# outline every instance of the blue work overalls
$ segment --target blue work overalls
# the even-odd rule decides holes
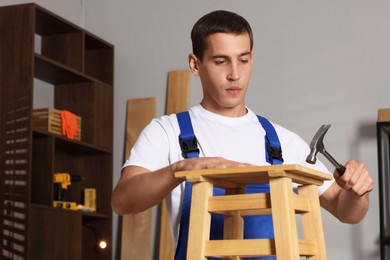
[[[192,126],[191,120],[188,111],[179,113],[178,112],[177,117],[180,129],[179,143],[182,151],[183,158],[190,158],[199,157],[199,151],[196,138]],[[191,183],[186,182],[185,187],[183,203],[181,215],[179,237],[175,255],[175,260],[185,260],[186,256],[188,236],[189,221],[192,187]],[[264,216],[244,216],[244,239],[253,238],[265,238],[270,239],[274,237],[272,220],[272,216],[268,215]],[[266,132],[265,139],[265,147],[266,161],[272,165],[283,163],[281,147],[279,139],[275,130],[271,123],[263,117],[257,116],[260,123]],[[212,214],[210,240],[223,239],[223,215],[217,214]],[[269,193],[269,184],[256,184],[254,185],[247,185],[245,193]],[[223,195],[225,191],[220,188],[214,188],[213,193],[214,196]],[[246,259],[267,260],[276,259],[275,257],[258,257],[254,258],[243,258]],[[220,259],[211,257],[208,259]]]

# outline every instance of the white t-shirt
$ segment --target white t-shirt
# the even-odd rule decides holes
[[[265,161],[265,147],[264,140],[265,132],[260,123],[255,113],[248,109],[248,114],[237,118],[225,117],[205,110],[201,105],[193,106],[189,111],[194,132],[198,141],[198,146],[200,150],[200,157],[223,157],[230,160],[261,166],[270,164]],[[163,116],[158,119],[153,119],[149,125],[143,130],[133,148],[130,157],[125,163],[123,167],[133,165],[142,167],[152,171],[158,170],[178,161],[183,159],[178,139],[180,131],[176,115]],[[306,158],[310,151],[309,146],[297,135],[279,125],[272,123],[276,131],[280,141],[282,149],[284,164],[297,164],[312,168],[319,171],[329,173],[328,169],[319,161],[314,165],[306,163]],[[170,223],[174,244],[176,247],[179,231],[181,206],[184,190],[184,183],[178,186],[167,196],[166,200],[170,217]],[[320,195],[331,185],[332,181],[328,181],[318,188]]]

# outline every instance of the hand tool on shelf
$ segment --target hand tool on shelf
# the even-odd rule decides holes
[[[64,197],[65,189],[66,191],[71,184],[71,183],[78,182],[85,179],[85,178],[79,175],[66,173],[54,173],[53,176],[53,182],[55,185],[55,189],[54,200],[57,201],[63,201]]]

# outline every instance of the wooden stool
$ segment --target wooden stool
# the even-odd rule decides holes
[[[320,172],[298,165],[277,165],[273,166],[267,166],[221,169],[211,169],[177,172],[174,176],[193,183],[187,254],[187,260],[203,260],[210,256],[237,260],[244,257],[276,256],[278,260],[299,260],[301,256],[306,256],[306,259],[326,259],[326,254],[317,186],[322,185],[324,180],[332,179],[331,175]],[[274,229],[274,239],[243,239],[243,216],[252,215],[268,215],[272,214]],[[225,214],[224,229],[224,240],[209,240],[211,219],[211,213]],[[262,183],[270,183],[270,193],[248,194],[242,194],[247,184],[259,184]],[[295,214],[301,214],[303,238],[299,240]],[[227,189],[225,196],[212,196],[213,185]],[[302,184],[298,189],[298,194],[293,193],[292,182]]]

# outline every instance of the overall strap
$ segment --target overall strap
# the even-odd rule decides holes
[[[266,161],[272,165],[282,164],[283,162],[281,145],[277,134],[272,124],[265,118],[261,116],[257,115],[257,117],[259,121],[264,129],[266,133],[265,138]]]
[[[182,155],[184,159],[190,158],[199,157],[199,153],[198,144],[196,137],[194,133],[188,110],[177,114],[177,118],[179,125],[180,129],[179,142],[182,152]]]
[[[182,151],[182,155],[184,159],[190,158],[194,158],[199,157],[199,151],[196,137],[194,133],[188,110],[177,114],[177,118],[180,129],[179,142]],[[182,205],[178,243],[175,254],[175,260],[181,260],[186,259],[186,254],[188,241],[189,221],[190,211],[191,205],[192,183],[186,181],[185,184],[184,196]]]

